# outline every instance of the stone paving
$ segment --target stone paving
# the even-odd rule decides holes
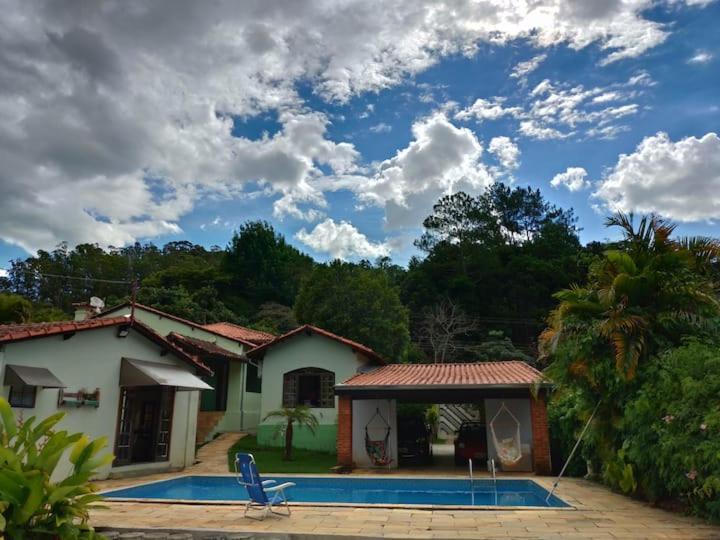
[[[700,520],[668,512],[611,492],[604,487],[581,479],[565,479],[556,493],[575,509],[522,510],[424,510],[401,508],[294,507],[290,518],[272,516],[261,522],[243,518],[241,505],[172,504],[116,502],[105,503],[110,508],[92,512],[92,522],[96,527],[141,528],[148,527],[205,530],[221,530],[253,533],[339,535],[347,537],[500,539],[517,538],[552,539],[591,539],[720,538],[720,528],[709,525]],[[202,463],[187,470],[184,474],[227,473],[226,459],[220,448],[226,449],[238,438],[234,436],[222,437],[204,447],[198,455]],[[174,475],[154,475],[138,479],[110,480],[99,483],[103,489],[170,477]],[[532,477],[549,490],[553,482],[550,477]]]

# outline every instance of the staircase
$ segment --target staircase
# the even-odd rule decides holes
[[[214,434],[214,430],[218,423],[224,415],[226,411],[199,411],[198,413],[196,435],[196,444],[201,444],[210,440]]]
[[[439,406],[438,427],[438,437],[444,439],[453,438],[463,421],[478,420],[479,416],[478,412],[473,406],[464,404],[442,404]]]

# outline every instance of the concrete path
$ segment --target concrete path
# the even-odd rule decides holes
[[[224,474],[228,473],[228,450],[236,442],[246,435],[243,433],[223,433],[213,440],[207,443],[200,448],[196,455],[197,464],[185,470],[189,474]]]

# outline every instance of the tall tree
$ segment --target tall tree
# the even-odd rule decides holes
[[[398,361],[402,358],[409,340],[408,327],[408,312],[401,302],[398,289],[392,285],[386,273],[381,269],[345,262],[335,261],[325,265],[318,265],[304,282],[295,302],[295,310],[298,322],[313,324],[368,346],[391,361]]]
[[[313,268],[313,260],[285,242],[284,237],[277,233],[269,223],[262,221],[256,221],[243,224],[234,235],[226,252],[223,264],[223,268],[228,277],[229,285],[225,290],[228,297],[237,300],[232,305],[248,312],[254,312],[257,307],[266,302],[275,302],[286,305],[292,304],[299,289],[302,278]]]

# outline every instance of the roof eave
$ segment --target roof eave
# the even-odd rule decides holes
[[[355,385],[341,384],[335,385],[335,394],[359,392],[370,392],[393,391],[399,392],[406,391],[422,391],[435,390],[439,391],[448,390],[477,390],[500,389],[521,389],[544,388],[549,388],[553,386],[552,382],[543,381],[545,382],[531,383],[479,384],[467,384],[445,385],[432,384],[418,385]]]

